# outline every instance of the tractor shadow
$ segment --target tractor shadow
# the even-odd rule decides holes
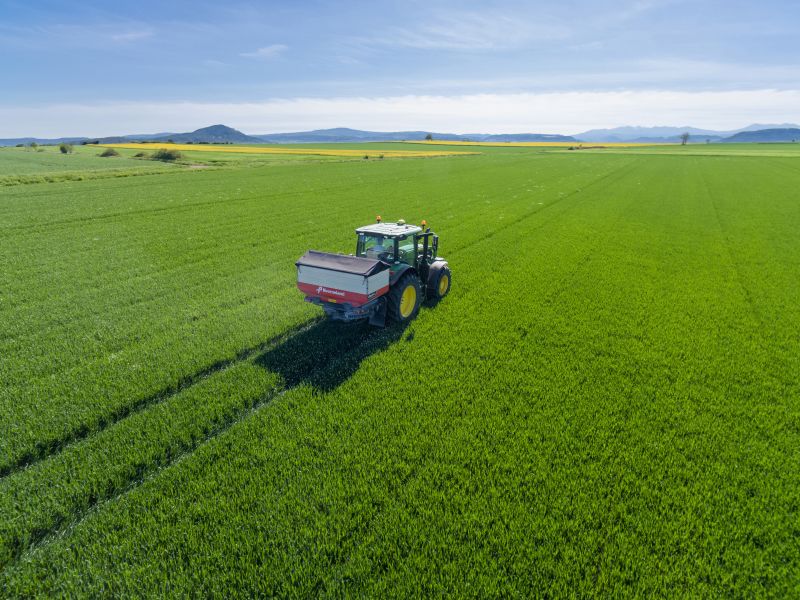
[[[316,390],[324,392],[332,391],[353,375],[358,369],[362,361],[373,354],[383,350],[403,337],[406,327],[399,325],[379,329],[365,323],[344,323],[322,320],[258,356],[255,360],[256,364],[271,372],[278,374],[284,379],[286,390],[301,385],[310,385]]]

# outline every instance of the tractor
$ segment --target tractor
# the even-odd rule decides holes
[[[424,299],[439,300],[448,294],[451,286],[451,273],[447,262],[437,255],[438,238],[423,220],[421,226],[407,224],[403,219],[396,222],[383,222],[379,216],[376,223],[356,228],[357,239],[355,255],[336,254],[309,250],[296,262],[299,290],[305,294],[305,300],[321,307],[330,319],[345,321],[369,320],[370,325],[382,327],[387,323],[407,323],[416,316]]]

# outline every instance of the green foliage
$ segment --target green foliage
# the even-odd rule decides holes
[[[91,146],[75,146],[69,160],[65,161],[58,148],[42,148],[43,152],[22,152],[16,148],[0,148],[0,186],[13,186],[21,184],[49,183],[67,181],[75,181],[170,171],[180,167],[165,163],[155,164],[133,159],[123,155],[111,161],[97,156],[98,151]]]
[[[181,152],[177,150],[161,148],[157,150],[152,153],[152,160],[168,161],[166,162],[180,160],[182,156]]]
[[[797,535],[800,340],[798,214],[800,177],[795,158],[552,151],[503,148],[463,158],[387,161],[375,169],[357,161],[300,163],[191,172],[166,164],[161,175],[0,189],[0,248],[4,278],[0,301],[0,588],[5,596],[181,596],[632,596],[793,596],[800,562]],[[410,220],[428,219],[453,270],[453,292],[403,330],[325,323],[295,288],[294,260],[308,248],[352,252],[352,228],[387,212]]]
[[[98,156],[103,157],[116,157],[120,156],[119,152],[116,149],[112,148],[107,148],[102,151],[102,152],[98,154]]]
[[[65,143],[61,143],[59,146],[59,151],[63,154],[72,154],[73,152],[73,146],[70,144]]]

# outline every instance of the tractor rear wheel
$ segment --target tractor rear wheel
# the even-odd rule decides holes
[[[434,275],[428,289],[428,296],[430,299],[437,300],[441,299],[449,293],[451,285],[451,273],[449,268],[445,266],[439,270]]]
[[[421,287],[418,277],[413,273],[407,273],[401,277],[399,281],[394,285],[387,296],[388,304],[387,315],[391,321],[398,323],[403,323],[412,320],[418,313],[421,301]]]

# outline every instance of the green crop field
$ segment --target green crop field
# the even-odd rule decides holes
[[[133,158],[135,151],[120,152],[118,157],[99,157],[102,148],[76,145],[71,154],[62,154],[57,146],[41,146],[37,151],[30,148],[0,148],[0,188],[25,184],[82,181],[91,179],[126,177],[167,172],[180,166],[157,161],[142,160]]]
[[[0,177],[67,171],[93,173],[85,179],[0,186],[0,596],[178,596],[551,597],[555,596],[796,597],[800,594],[800,154],[788,145],[571,151],[539,148],[479,148],[479,155],[377,160],[220,157],[216,168],[191,168],[198,155],[173,166],[128,158],[99,159],[96,148],[65,156],[18,149],[0,150]],[[325,322],[295,287],[295,260],[309,248],[352,253],[355,229],[378,215],[430,223],[453,272],[453,290],[441,303],[425,306],[409,327],[381,329]],[[94,176],[110,160],[159,172],[107,178]],[[407,145],[364,144],[365,154]]]
[[[35,150],[29,147],[0,147],[0,187],[37,183],[48,183],[124,177],[168,172],[172,170],[181,170],[227,166],[254,166],[277,165],[295,162],[317,162],[351,160],[353,158],[295,155],[254,155],[225,153],[224,149],[217,152],[184,151],[181,158],[173,163],[150,160],[150,155],[162,146],[158,144],[141,144],[134,148],[117,148],[118,157],[99,157],[105,147],[90,145],[74,145],[72,153],[62,154],[57,146],[41,146]],[[146,156],[137,157],[141,152]]]

